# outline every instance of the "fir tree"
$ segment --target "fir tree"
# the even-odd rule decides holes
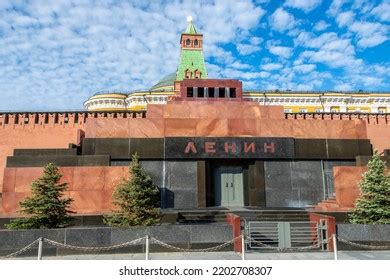
[[[104,216],[104,221],[107,225],[115,227],[125,227],[142,225],[144,226],[153,225],[159,222],[161,218],[161,215],[159,205],[160,199],[159,194],[159,190],[153,183],[151,178],[145,172],[139,162],[137,154],[134,154],[129,169],[129,179],[123,179],[121,183],[118,185],[113,194],[114,205],[118,206],[118,211],[110,215]]]
[[[390,224],[390,174],[386,174],[386,164],[380,158],[379,154],[375,152],[372,159],[368,162],[368,170],[363,174],[363,178],[359,184],[360,190],[360,196],[355,203],[355,207],[352,211],[349,217],[351,223],[362,224]]]
[[[68,209],[73,199],[69,198],[61,198],[63,195],[67,187],[67,183],[59,183],[62,176],[59,172],[57,167],[54,164],[50,163],[44,167],[44,175],[32,183],[32,194],[19,203],[21,207],[20,212],[27,215],[27,217],[13,220],[5,226],[9,229],[24,229],[47,228],[60,228],[68,226],[71,220],[70,214],[74,213]]]

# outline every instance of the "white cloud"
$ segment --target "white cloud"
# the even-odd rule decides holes
[[[354,22],[349,28],[349,30],[355,32],[357,36],[358,40],[358,45],[364,48],[377,46],[389,39],[387,35],[388,31],[388,27],[383,25],[379,23],[365,22]]]
[[[306,50],[301,53],[300,58],[302,59],[306,59],[311,62],[318,63],[323,63],[332,68],[343,67],[357,69],[363,65],[363,60],[355,58],[355,49],[351,42],[351,39],[343,39],[338,37],[336,33],[332,32],[324,33],[317,37],[315,37],[312,33],[302,32],[295,40],[296,45],[315,50]]]
[[[293,28],[296,24],[295,20],[293,15],[289,13],[282,8],[277,8],[274,13],[270,16],[269,21],[272,29],[282,32]]]
[[[251,67],[251,65],[239,62],[240,61],[236,61],[228,65],[231,67],[235,69],[245,70],[246,69],[250,69]]]
[[[337,15],[336,19],[336,23],[337,21],[339,27],[342,27],[350,25],[353,22],[355,15],[352,11],[347,11],[349,12],[343,12]]]
[[[357,10],[361,13],[366,13],[373,9],[374,4],[372,3],[376,1],[368,0],[354,0],[354,1],[351,8]]]
[[[279,69],[283,68],[283,65],[279,63],[266,63],[268,64],[263,64],[261,67],[262,70],[269,71],[279,70]]]
[[[271,74],[270,73],[265,71],[261,71],[260,73],[259,71],[259,77],[262,78],[268,78]]]
[[[337,83],[334,87],[335,90],[338,91],[349,91],[353,90],[353,88],[351,84],[347,83]]]
[[[377,77],[365,76],[366,75],[360,77],[360,78],[364,85],[368,87],[375,86],[377,86],[381,84],[382,83],[382,79]]]
[[[249,40],[252,45],[258,45],[262,43],[263,41],[263,39],[262,38],[253,36],[253,38],[252,36]]]
[[[384,21],[390,21],[390,2],[383,2],[372,10],[371,13],[381,20]]]
[[[306,74],[304,73],[307,73],[312,72],[316,67],[316,65],[314,64],[300,64],[302,65],[297,65],[293,67],[294,70],[298,72]]]
[[[305,10],[303,11],[308,12],[319,6],[321,4],[322,0],[287,0],[285,3],[286,6],[300,9]]]
[[[327,23],[323,20],[321,20],[315,24],[314,29],[314,30],[318,31],[322,31],[326,29],[331,25]]]
[[[345,3],[349,1],[350,0],[333,0],[327,12],[329,14],[333,16],[336,16],[340,11],[340,10]]]
[[[261,50],[262,49],[258,46],[250,44],[239,43],[236,47],[238,51],[241,55],[248,55],[256,52]]]
[[[324,46],[326,44],[328,44],[332,42],[336,42],[336,43],[340,41],[344,42],[349,39],[340,39],[335,32],[330,32],[324,33],[319,36],[315,37],[312,33],[306,32],[301,32],[295,40],[294,39],[295,44],[301,46],[309,48],[320,48]],[[354,47],[351,44],[352,48]]]
[[[363,65],[363,61],[354,57],[349,55],[346,55],[342,52],[321,49],[317,51],[304,51],[302,54],[303,57],[308,58],[310,62],[323,63],[327,65],[332,68],[343,67],[355,69],[360,67]]]
[[[291,57],[293,49],[289,47],[278,46],[274,46],[270,45],[272,46],[268,46],[269,52],[273,54],[284,58],[288,58]]]
[[[206,59],[210,58],[214,58],[218,63],[232,63],[234,62],[234,58],[232,53],[229,51],[227,51],[223,48],[216,45],[210,45],[206,43],[203,46],[204,49],[208,51],[205,52]]]

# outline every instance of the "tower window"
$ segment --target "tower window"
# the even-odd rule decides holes
[[[203,87],[199,87],[198,90],[198,97],[203,98],[204,96],[204,88]]]
[[[194,41],[194,46],[198,46],[198,40],[196,38]]]
[[[201,78],[201,73],[198,69],[194,71],[194,78],[197,79]]]
[[[186,42],[186,46],[190,46],[191,42],[190,39],[187,39]]]
[[[208,97],[213,98],[214,98],[215,94],[215,89],[213,87],[209,87],[211,88],[208,88]]]
[[[219,88],[219,98],[224,98],[225,96],[225,88]]]
[[[193,87],[187,87],[187,97],[192,98],[193,98],[194,94],[194,92]]]
[[[236,88],[230,88],[229,91],[229,97],[232,98],[236,98]]]
[[[185,72],[185,78],[190,79],[192,78],[192,74],[190,70],[188,68]]]

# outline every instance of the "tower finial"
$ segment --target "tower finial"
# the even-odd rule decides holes
[[[193,19],[191,15],[187,16],[187,22],[192,22]]]

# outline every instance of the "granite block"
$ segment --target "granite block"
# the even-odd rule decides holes
[[[353,139],[327,139],[328,155],[328,159],[345,159],[343,160],[351,159],[355,159],[355,157],[359,155],[359,148],[358,141]]]
[[[320,161],[294,161],[290,162],[282,161],[266,161],[264,165],[265,167],[266,202],[267,207],[305,207],[316,204],[324,198],[324,187],[322,177],[322,165]]]
[[[333,196],[335,195],[334,182],[334,178],[333,167],[336,166],[355,166],[355,161],[350,160],[352,161],[323,161],[324,175],[325,191],[325,195],[326,197]]]
[[[111,243],[114,244],[119,244],[131,241],[140,238],[144,237],[148,234],[146,229],[145,227],[141,227],[133,226],[135,227],[125,228],[112,228],[111,231]]]
[[[373,149],[370,140],[366,139],[359,139],[357,140],[359,149],[359,155],[366,156],[371,156],[373,153]]]
[[[322,165],[320,161],[294,161],[292,165],[292,189],[297,190],[298,194],[296,200],[298,203],[297,207],[305,207],[316,204],[324,198],[324,189],[322,177]]]
[[[193,208],[197,208],[197,163],[194,161],[166,161],[166,167],[165,186],[169,191],[173,192],[174,204],[174,208],[184,209]]]
[[[53,240],[59,242],[64,242],[65,235],[64,230],[60,229],[33,229],[31,230],[0,230],[0,247],[2,250],[15,249],[20,249],[41,237]],[[45,247],[52,247],[46,243],[45,243]]]
[[[100,139],[95,139],[95,154],[98,155],[109,155],[114,158],[130,158],[130,139],[126,138],[98,138]]]
[[[59,166],[76,166],[78,162],[78,156],[68,156],[64,155],[58,156],[52,155],[38,156],[28,155],[24,156],[17,156],[7,157],[7,162],[6,167],[42,167],[49,163],[53,163]]]
[[[164,138],[132,138],[130,141],[130,154],[132,155],[136,153],[138,154],[141,159],[160,159],[164,158]]]
[[[68,228],[65,230],[66,238],[66,244],[80,246],[111,246],[111,228]]]
[[[109,166],[110,164],[110,156],[108,155],[79,155],[81,156],[77,156],[78,160],[78,166]]]
[[[17,156],[36,156],[55,155],[77,155],[77,149],[75,148],[70,148],[68,149],[14,149],[14,155]]]
[[[95,143],[96,139],[94,138],[84,138],[81,143],[81,147],[82,155],[94,155],[95,153]]]
[[[208,136],[206,137],[215,136],[224,136],[228,135],[228,120],[220,119],[201,119],[196,125],[196,135],[199,136]]]
[[[163,175],[164,167],[164,161],[163,161],[142,160],[140,162],[146,173],[150,176],[153,181],[154,184],[160,188],[163,187],[163,183],[164,173]]]
[[[155,238],[163,242],[170,244],[189,244],[190,242],[190,233],[189,228],[181,225],[164,225],[162,226],[157,226],[149,227],[148,226],[147,231],[150,236]]]
[[[296,205],[289,205],[289,200],[292,195],[292,181],[291,162],[287,161],[265,161],[264,164],[265,179],[266,197],[266,207],[296,207]]]
[[[295,148],[295,158],[298,159],[326,159],[327,157],[326,140],[324,139],[296,139],[294,140]]]
[[[390,224],[385,224],[381,225],[377,224],[337,224],[337,233],[340,238],[346,239],[352,241],[385,241],[390,242]]]
[[[163,138],[164,136],[164,120],[162,119],[155,119],[157,118],[149,119],[141,118],[137,118],[135,119],[128,119],[128,132],[127,137],[134,138]]]
[[[211,243],[213,242],[218,243],[227,242],[231,240],[233,236],[232,227],[229,225],[211,225],[213,226],[207,225],[188,225],[188,230],[190,233],[190,241],[193,245],[193,243],[205,243],[203,242]]]

